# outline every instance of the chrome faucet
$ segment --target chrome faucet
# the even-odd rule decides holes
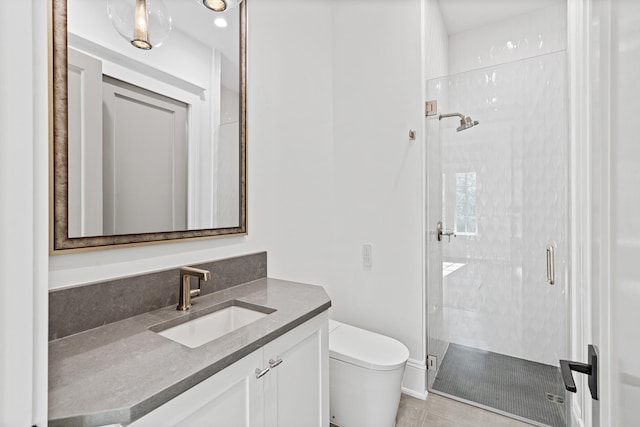
[[[208,281],[210,278],[210,271],[191,267],[180,267],[180,284],[179,301],[177,306],[177,310],[184,311],[191,309],[191,298],[194,297],[199,296],[201,292],[200,282],[198,282],[198,289],[191,289],[190,279],[192,276],[204,281]]]

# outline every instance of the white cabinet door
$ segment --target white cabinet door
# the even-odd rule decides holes
[[[129,425],[131,427],[161,427],[165,426],[202,427],[264,427],[263,394],[262,382],[256,378],[255,371],[256,367],[261,366],[263,357],[262,349],[249,355],[206,380],[188,390],[155,410]]]
[[[328,331],[328,314],[325,312],[263,347],[265,363],[272,367],[270,371],[264,378],[265,427],[314,427],[324,427],[329,425],[328,394]]]

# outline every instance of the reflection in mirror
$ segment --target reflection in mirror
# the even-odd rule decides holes
[[[113,4],[137,3],[133,0],[56,0],[54,4],[53,89],[54,129],[53,152],[53,251],[101,246],[246,233],[245,166],[245,1],[238,7],[215,13],[196,1],[164,0],[165,9],[171,15],[170,30],[160,45],[154,45],[153,20],[149,20],[147,39],[152,49],[139,49],[114,27]],[[147,0],[149,9],[159,2]],[[69,121],[65,127],[65,112]]]

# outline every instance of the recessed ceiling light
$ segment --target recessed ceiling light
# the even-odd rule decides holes
[[[219,27],[222,28],[228,27],[227,26],[228,24],[225,18],[219,17],[214,20],[214,24]]]

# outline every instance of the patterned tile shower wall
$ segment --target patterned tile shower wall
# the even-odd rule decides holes
[[[429,295],[430,334],[443,342],[450,342],[553,365],[565,354],[567,343],[567,306],[569,238],[569,134],[566,52],[557,52],[428,81],[428,99],[436,99],[448,108],[439,112],[460,112],[479,121],[481,125],[456,133],[457,119],[428,119],[428,147],[441,157],[441,183],[429,172],[433,184],[441,186],[436,190],[429,184],[431,195],[441,187],[442,218],[445,227],[456,231],[457,237],[441,242],[442,262],[464,264],[440,279],[443,287],[434,290],[431,275]],[[549,244],[555,247],[556,282],[553,286],[547,283],[546,248]]]
[[[567,46],[567,6],[565,2],[557,5],[541,9],[506,19],[500,22],[451,35],[449,39],[449,74],[456,74],[476,69],[488,67],[555,52],[566,50]]]

